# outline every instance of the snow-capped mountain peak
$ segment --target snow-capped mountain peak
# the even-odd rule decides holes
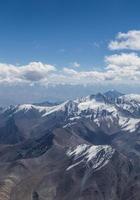
[[[103,127],[103,131],[118,131],[122,130],[131,132],[136,130],[139,128],[140,120],[140,95],[131,94],[129,95],[123,95],[116,98],[113,102],[108,100],[108,97],[106,97],[106,94],[110,94],[110,90],[105,94],[99,93],[95,95],[91,95],[86,97],[74,100],[75,101],[69,100],[57,105],[52,105],[48,106],[44,105],[24,104],[10,107],[3,109],[2,108],[0,113],[8,113],[12,116],[17,114],[24,115],[25,113],[28,118],[32,117],[37,118],[47,118],[51,115],[55,116],[59,118],[61,114],[63,120],[64,126],[68,124],[70,125],[73,121],[88,119],[92,120],[93,124],[94,122],[98,128]],[[111,91],[111,94],[114,94],[114,91]],[[115,94],[119,94],[115,90]]]
[[[139,103],[140,105],[140,94],[129,94],[121,96],[120,95],[119,99],[122,100],[122,104],[124,102],[128,102],[128,103],[132,102]]]

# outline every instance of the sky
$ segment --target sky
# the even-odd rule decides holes
[[[140,93],[140,16],[139,7],[140,9],[140,0],[47,0],[0,0],[0,105],[35,102],[49,100],[61,100],[73,98],[91,93],[101,92],[110,89],[116,89],[126,93]]]

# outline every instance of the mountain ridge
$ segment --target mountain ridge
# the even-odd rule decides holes
[[[67,101],[57,105],[25,104],[13,106],[6,108],[2,108],[0,112],[0,160],[1,158],[0,173],[1,177],[0,182],[0,197],[3,200],[34,200],[35,198],[44,200],[48,199],[53,200],[110,200],[127,200],[132,199],[135,195],[135,200],[139,200],[140,170],[140,101],[140,95],[125,95],[115,91],[110,91],[104,94],[98,93],[98,94]]]

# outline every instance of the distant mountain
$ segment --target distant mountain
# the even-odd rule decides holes
[[[124,95],[124,94],[119,92],[116,90],[110,90],[104,93],[104,94],[106,97],[114,99]]]
[[[61,104],[63,102],[54,102],[44,101],[46,102],[38,103],[33,103],[33,105],[40,106],[55,106]]]
[[[139,200],[140,180],[140,100],[140,95],[136,94],[131,94],[125,95],[113,90],[103,93],[99,93],[57,104],[47,102],[39,104],[27,104],[12,106],[0,109],[0,158],[1,162],[0,169],[0,199],[5,200],[11,199],[16,200],[26,200],[30,199],[35,200],[44,200],[48,199],[53,200],[110,200],[128,200],[132,199]]]

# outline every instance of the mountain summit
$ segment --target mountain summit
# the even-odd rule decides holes
[[[117,91],[117,90],[111,89],[113,90],[110,90],[104,93],[104,94],[106,97],[114,99],[124,95],[124,94]]]

